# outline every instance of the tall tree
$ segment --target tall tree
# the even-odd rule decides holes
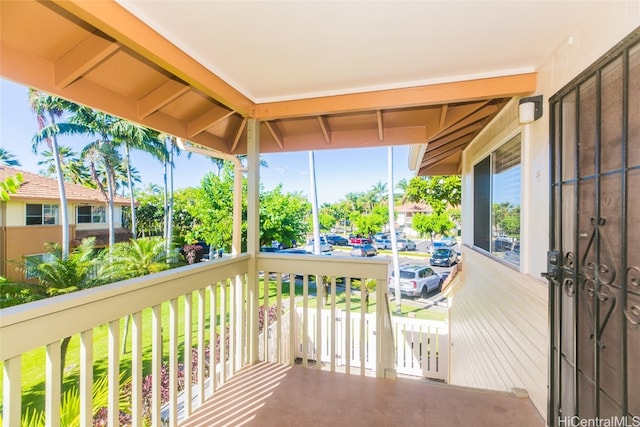
[[[17,160],[16,156],[4,148],[0,146],[0,166],[4,165],[7,166],[20,166],[20,164],[19,160]]]
[[[134,240],[137,237],[137,221],[134,184],[136,181],[134,178],[134,171],[131,161],[131,150],[134,149],[145,152],[161,162],[165,160],[168,154],[163,141],[163,135],[139,125],[120,119],[115,122],[111,132],[114,136],[114,142],[124,147],[127,181],[130,199],[131,221],[131,229]]]
[[[45,141],[53,156],[55,167],[55,173],[58,185],[59,198],[60,204],[60,219],[62,231],[61,253],[63,258],[67,257],[69,253],[69,217],[64,184],[64,179],[59,151],[59,147],[57,135],[63,133],[74,133],[73,128],[74,124],[59,124],[55,123],[72,104],[70,102],[34,89],[30,88],[28,92],[28,100],[32,110],[36,115],[39,131],[33,136],[33,151],[37,152],[41,143]]]
[[[92,188],[97,188],[96,184],[92,181],[89,171],[78,154],[71,147],[62,145],[58,149],[59,156],[64,179],[70,182]],[[49,150],[45,150],[40,155],[44,158],[36,163],[43,168],[40,173],[47,176],[56,176],[56,170],[54,153]]]

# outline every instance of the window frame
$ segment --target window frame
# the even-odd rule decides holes
[[[59,219],[60,215],[59,210],[59,204],[37,203],[25,203],[25,226],[44,225],[60,225]],[[39,205],[39,214],[29,213],[30,207],[34,207]],[[39,219],[39,222],[30,222],[29,220],[30,218],[34,219],[35,218]],[[54,222],[47,222],[47,218],[52,218]]]
[[[81,205],[76,207],[76,222],[79,224],[106,224],[106,210],[104,206],[88,205]],[[90,211],[86,212],[80,213],[80,209],[84,210],[88,209]]]
[[[509,137],[486,155],[476,162],[473,167],[473,185],[474,193],[473,198],[474,220],[473,247],[497,259],[517,268],[521,266],[519,254],[517,258],[504,256],[515,246],[519,247],[522,239],[522,193],[523,171],[522,157],[523,135],[520,131]],[[511,237],[510,248],[506,250],[496,250],[495,244],[497,239],[495,223],[496,187],[498,187],[495,181],[497,176],[495,164],[496,157],[500,152],[511,144],[515,144],[516,139],[518,148],[518,162],[511,167],[502,170],[501,172],[507,171],[513,167],[518,167],[517,194],[517,205],[513,205],[519,212],[518,237]]]

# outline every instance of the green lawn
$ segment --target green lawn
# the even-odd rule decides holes
[[[42,348],[23,354],[22,361],[23,392],[22,396],[23,408],[35,408],[41,411],[44,407],[45,369],[45,350]],[[94,378],[106,375],[108,359],[108,325],[103,325],[94,329]],[[80,353],[79,336],[77,335],[71,338],[67,354],[64,381],[64,389],[78,384],[79,376]],[[145,309],[143,313],[143,371],[145,375],[150,372],[151,356],[151,309]],[[403,305],[402,315],[406,316],[413,311],[416,318],[440,320],[447,318],[445,314]],[[120,355],[120,368],[126,379],[130,378],[131,368],[131,339],[130,334],[127,341],[127,353]],[[184,298],[179,298],[178,332],[179,352],[183,355],[184,327],[185,320],[184,311]],[[269,280],[268,305],[274,305],[277,300],[277,288],[275,280]],[[338,286],[336,296],[336,308],[342,310],[346,308],[344,288]],[[169,302],[162,303],[162,324],[165,331],[169,331]],[[351,310],[360,312],[360,296],[358,291],[351,294]],[[289,282],[282,280],[282,302],[288,304],[290,288]],[[193,305],[192,330],[196,331],[197,323],[197,293],[193,294]],[[169,347],[169,333],[164,333],[163,338],[163,354],[166,361],[168,359]],[[308,305],[311,309],[316,307],[315,289],[310,289]],[[302,288],[301,284],[297,284],[295,288],[297,303],[301,307]],[[368,309],[369,313],[375,312],[376,303],[375,296],[371,295]],[[260,280],[259,303],[263,305],[264,283]],[[120,323],[120,341],[124,335],[124,318]],[[207,321],[204,340],[209,340],[209,325]],[[0,394],[2,387],[2,363],[0,363]],[[205,311],[209,311],[209,300],[207,292]],[[197,334],[193,332],[193,345],[197,345]],[[357,289],[358,280],[351,284]],[[391,309],[394,310],[395,306],[392,302]],[[218,305],[221,300],[217,297]]]

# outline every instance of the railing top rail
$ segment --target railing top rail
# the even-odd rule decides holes
[[[5,360],[25,352],[89,329],[207,286],[247,272],[250,255],[241,254],[235,256],[173,269],[158,273],[97,287],[0,310],[0,340],[3,344],[0,348],[0,360]]]
[[[346,255],[329,255],[293,254],[261,253],[258,256],[258,269],[262,271],[307,274],[321,274],[325,276],[329,276],[378,279],[386,281],[389,276],[389,271],[391,260],[386,258],[356,258]]]

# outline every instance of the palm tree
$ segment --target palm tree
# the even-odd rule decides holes
[[[2,147],[0,147],[0,166],[4,165],[7,166],[20,166],[20,163],[12,153]]]
[[[163,141],[163,136],[157,132],[121,119],[117,119],[111,131],[115,142],[124,146],[125,154],[125,161],[130,198],[131,218],[131,229],[134,240],[137,236],[137,222],[135,198],[134,187],[134,179],[130,153],[131,149],[135,149],[146,152],[160,161],[164,161],[168,154]]]
[[[372,199],[377,203],[381,203],[385,198],[387,190],[387,184],[379,181],[374,185],[373,185],[371,190],[370,193],[372,195]]]
[[[109,237],[109,243],[110,249],[115,243],[115,215],[114,200],[116,192],[116,181],[115,170],[122,160],[115,146],[100,138],[85,147],[82,152],[82,156],[89,165],[91,175],[107,201],[108,209]]]
[[[61,160],[59,154],[57,135],[65,133],[73,133],[72,129],[75,125],[63,123],[56,123],[56,119],[60,118],[65,110],[68,110],[73,104],[63,99],[30,88],[28,93],[29,95],[29,104],[36,115],[39,131],[33,136],[33,151],[36,153],[41,142],[45,140],[53,156],[55,168],[55,174],[57,179],[58,185],[60,205],[60,216],[62,231],[62,243],[61,247],[63,259],[67,257],[69,253],[69,222],[68,211]]]
[[[71,147],[62,145],[58,147],[58,152],[64,179],[70,182],[92,188],[96,189],[96,184],[92,181],[88,170],[86,166],[82,161],[79,156]],[[38,161],[38,166],[44,167],[40,171],[41,174],[48,176],[55,176],[56,172],[54,155],[52,151],[46,150],[41,153],[43,160]]]

